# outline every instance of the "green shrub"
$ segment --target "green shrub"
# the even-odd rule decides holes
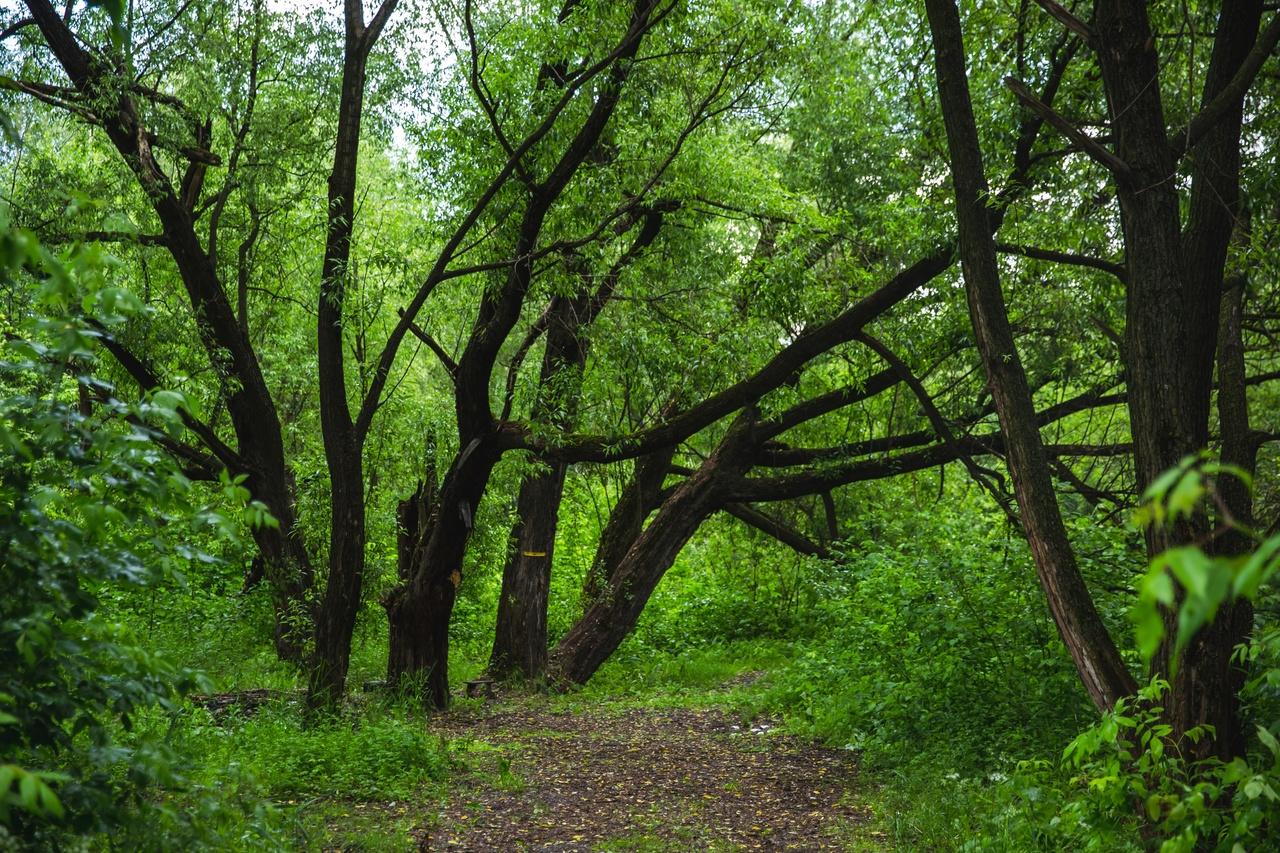
[[[262,795],[278,801],[325,797],[364,800],[399,800],[421,793],[423,787],[444,779],[451,763],[445,740],[428,733],[422,720],[405,713],[368,709],[356,720],[333,719],[305,727],[297,709],[278,705],[268,706],[250,718],[217,723],[202,710],[183,725],[183,749],[201,763],[210,783],[228,770],[242,775],[244,784],[255,787]]]
[[[175,709],[183,693],[202,682],[198,674],[140,646],[128,630],[107,616],[100,603],[120,590],[180,581],[183,567],[209,558],[193,543],[234,533],[230,521],[202,504],[195,489],[160,448],[155,438],[178,423],[182,397],[157,390],[136,406],[122,402],[93,373],[95,340],[141,307],[130,294],[107,283],[108,261],[92,250],[75,250],[60,258],[49,254],[32,236],[0,223],[0,271],[10,288],[25,286],[37,294],[33,312],[6,342],[0,378],[0,604],[0,827],[17,842],[41,849],[66,846],[71,836],[144,834],[141,847],[198,846],[206,831],[165,806],[160,790],[184,785],[181,762],[163,740],[128,734],[138,717],[152,707]]]

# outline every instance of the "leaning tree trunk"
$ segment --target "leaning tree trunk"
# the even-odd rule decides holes
[[[743,415],[735,423],[712,455],[665,500],[655,518],[632,544],[617,567],[603,592],[563,638],[552,653],[549,674],[560,685],[581,684],[590,679],[633,629],[658,583],[705,519],[720,509],[724,501],[724,485],[740,476],[749,466],[747,458],[751,443],[752,418]]]
[[[925,0],[933,37],[938,91],[946,129],[956,203],[961,262],[972,325],[995,403],[1006,447],[1007,462],[1042,589],[1060,635],[1094,704],[1107,709],[1136,686],[1098,613],[1078,567],[1059,510],[1031,394],[1012,333],[1002,292],[988,209],[988,192],[979,140],[968,87],[960,21],[954,0]]]
[[[611,512],[599,539],[593,562],[584,579],[583,597],[584,609],[595,603],[612,580],[631,546],[641,534],[644,524],[652,511],[658,507],[663,484],[676,451],[675,446],[670,446],[641,457],[635,461],[635,470]]]

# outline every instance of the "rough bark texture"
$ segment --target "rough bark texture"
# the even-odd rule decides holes
[[[415,522],[424,525],[408,537],[417,544],[411,556],[402,556],[401,563],[409,573],[405,581],[382,600],[389,619],[388,683],[394,686],[412,684],[429,704],[440,709],[448,705],[448,628],[477,508],[499,455],[490,445],[475,439],[460,452],[441,485],[438,499],[431,504],[419,498],[420,508],[414,511]]]
[[[1159,62],[1145,4],[1137,0],[1096,0],[1095,10],[1098,56],[1110,108],[1116,154],[1130,167],[1131,179],[1117,182],[1127,262],[1126,341],[1130,416],[1139,489],[1207,443],[1211,380],[1219,329],[1218,318],[1227,248],[1238,210],[1241,104],[1226,110],[1192,148],[1192,189],[1187,231],[1181,231],[1174,151],[1167,134],[1159,83]],[[1165,707],[1177,734],[1208,722],[1221,733],[1192,747],[1194,756],[1232,757],[1242,740],[1230,653],[1248,631],[1247,616],[1231,607],[1187,646]],[[1211,103],[1235,76],[1255,42],[1262,6],[1255,0],[1223,4],[1201,104]],[[1196,539],[1208,525],[1203,515],[1185,524],[1148,533],[1150,554]],[[1178,617],[1172,610],[1166,614],[1166,638],[1155,664],[1159,672],[1170,672]]]
[[[956,199],[961,261],[973,328],[995,402],[1006,447],[1007,462],[1039,579],[1061,638],[1071,654],[1086,690],[1098,708],[1108,708],[1136,687],[1097,611],[1076,563],[1061,517],[1029,387],[1014,341],[1003,298],[986,200],[989,195],[967,82],[959,16],[953,0],[925,0],[933,36],[939,94],[947,134]]]
[[[1190,643],[1184,658],[1189,668],[1188,683],[1200,687],[1192,695],[1201,701],[1184,709],[1189,719],[1200,719],[1214,726],[1217,737],[1214,753],[1225,761],[1244,754],[1246,741],[1238,697],[1246,676],[1245,668],[1231,660],[1235,647],[1248,639],[1253,627],[1253,602],[1242,600],[1222,604],[1214,621]],[[1219,389],[1217,403],[1222,440],[1221,461],[1254,473],[1259,445],[1250,427],[1246,394],[1244,348],[1241,333],[1245,280],[1240,276],[1229,283],[1222,300],[1218,348]],[[1253,526],[1252,495],[1248,486],[1235,477],[1223,476],[1217,484],[1225,509],[1219,524]],[[1212,543],[1214,553],[1225,556],[1239,556],[1251,552],[1256,543],[1239,529],[1230,529]]]
[[[517,674],[531,679],[540,677],[545,671],[547,655],[547,608],[559,507],[563,491],[566,467],[563,463],[553,463],[549,469],[523,479],[517,503],[518,519],[512,532],[514,549],[505,566],[498,608],[494,644],[488,669],[490,675],[501,677]]]

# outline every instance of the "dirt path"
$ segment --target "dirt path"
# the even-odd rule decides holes
[[[556,711],[529,704],[497,707],[488,712],[455,712],[438,719],[432,727],[451,738],[463,738],[467,768],[433,828],[419,830],[420,849],[460,851],[627,851],[842,850],[850,847],[862,818],[856,808],[841,803],[855,775],[851,754],[775,734],[767,723],[745,727],[721,710],[593,708],[582,712]]]

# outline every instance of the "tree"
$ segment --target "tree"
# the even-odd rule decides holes
[[[1238,206],[1242,102],[1255,75],[1280,36],[1280,21],[1274,21],[1256,43],[1261,4],[1223,4],[1198,114],[1191,117],[1186,133],[1171,137],[1161,100],[1158,58],[1145,3],[1099,2],[1088,25],[1055,4],[1040,4],[1096,50],[1116,141],[1114,153],[1079,131],[1012,81],[1014,92],[1111,173],[1119,199],[1125,251],[1126,319],[1123,348],[1138,489],[1144,489],[1167,468],[1208,443],[1212,369],[1219,347],[1219,309],[1227,251]],[[994,247],[987,236],[984,169],[967,87],[959,17],[952,0],[932,0],[928,5],[937,65],[939,97],[946,120],[971,315],[1010,449],[1009,464],[1042,580],[1061,633],[1096,704],[1106,709],[1135,688],[1080,579],[1052,497],[1050,479],[1001,295]],[[1230,655],[1250,628],[1247,604],[1237,613],[1230,609],[1189,648],[1172,690],[1169,716],[1179,735],[1206,722],[1218,735],[1200,747],[1228,759],[1240,751],[1242,740]],[[1180,156],[1201,146],[1191,169],[1190,218],[1183,229],[1174,175]],[[1147,544],[1153,556],[1173,544],[1192,541],[1204,525],[1193,521],[1178,530],[1153,534]],[[1247,429],[1239,389],[1239,362],[1226,367],[1238,380],[1224,428]],[[1165,673],[1173,669],[1170,644],[1160,665]],[[1223,437],[1237,449],[1245,437]]]

